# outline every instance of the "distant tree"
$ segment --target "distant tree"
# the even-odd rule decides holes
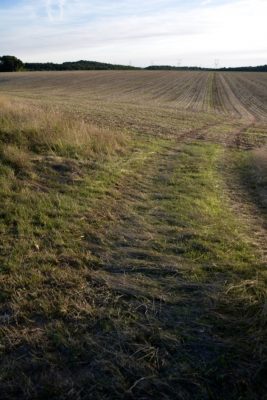
[[[65,62],[60,64],[50,63],[25,63],[24,66],[25,70],[30,71],[51,71],[56,70],[54,71],[77,70],[134,70],[141,69],[136,67],[130,66],[120,65],[114,64],[104,63],[93,61],[80,60],[76,62]]]
[[[22,70],[24,65],[22,61],[14,56],[6,55],[1,57],[0,58],[0,71],[3,72],[12,72]]]

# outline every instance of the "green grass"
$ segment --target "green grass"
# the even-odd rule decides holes
[[[262,216],[263,214],[266,218],[267,208],[267,166],[266,145],[251,151],[247,152],[237,151],[233,153],[231,167],[233,172],[236,176],[242,186],[247,192],[251,200]]]
[[[166,202],[167,210],[172,210],[173,220],[177,219],[177,225],[181,227],[181,238],[184,234],[185,239],[181,244],[181,249],[186,257],[209,266],[208,273],[219,270],[227,273],[231,271],[239,271],[244,268],[247,273],[254,273],[253,265],[258,267],[258,258],[254,249],[249,243],[246,224],[239,219],[231,212],[229,200],[225,194],[225,184],[219,170],[219,163],[225,150],[222,146],[211,144],[202,144],[196,143],[185,146],[184,150],[179,155],[179,162],[173,177],[173,190],[171,200]]]
[[[0,300],[0,387],[3,399],[123,399],[127,398],[206,399],[260,399],[265,387],[258,385],[264,375],[266,355],[266,278],[259,249],[252,239],[253,216],[236,215],[231,184],[249,171],[250,154],[229,149],[217,140],[219,129],[217,125],[213,143],[195,139],[186,144],[177,140],[179,127],[182,132],[200,130],[212,122],[210,116],[175,118],[168,123],[162,114],[155,117],[157,130],[153,133],[152,114],[142,133],[141,127],[147,114],[137,117],[137,126],[112,132],[112,137],[107,140],[110,130],[90,124],[82,130],[82,136],[71,136],[82,125],[76,121],[65,127],[71,120],[69,115],[62,126],[63,113],[49,121],[40,108],[36,123],[34,113],[24,114],[24,105],[18,114],[9,109],[2,111],[0,123],[0,195],[1,199],[0,228],[1,295]],[[246,182],[253,191],[252,179]],[[97,141],[93,146],[91,133]]]

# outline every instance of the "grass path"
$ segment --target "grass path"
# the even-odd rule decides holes
[[[264,373],[264,359],[266,352],[264,318],[265,279],[260,254],[251,238],[247,219],[236,215],[232,207],[230,192],[222,189],[225,184],[225,173],[221,166],[227,151],[232,160],[232,150],[226,150],[222,145],[195,141],[152,139],[141,137],[129,154],[115,163],[111,160],[84,177],[83,183],[69,183],[68,176],[59,183],[56,176],[47,170],[45,179],[50,183],[49,201],[57,207],[53,211],[41,193],[28,195],[30,190],[16,184],[16,228],[6,219],[9,228],[13,226],[13,248],[2,274],[3,290],[1,316],[2,361],[0,367],[3,399],[30,398],[72,399],[123,399],[127,398],[208,399],[260,399],[264,389],[259,383]],[[6,241],[3,248],[8,249],[11,243]],[[10,194],[5,193],[6,206]],[[36,227],[31,223],[39,217]],[[256,336],[258,341],[250,346]]]
[[[116,200],[116,209],[111,211],[116,221],[105,229],[105,245],[91,245],[91,250],[100,263],[92,275],[93,280],[120,298],[120,305],[116,305],[118,327],[114,338],[114,309],[106,328],[112,337],[106,344],[106,335],[102,338],[103,358],[109,358],[108,354],[116,355],[113,366],[117,376],[122,375],[124,390],[112,393],[114,397],[123,398],[126,394],[135,398],[162,398],[162,393],[168,398],[226,398],[236,398],[240,393],[248,399],[257,398],[252,381],[261,363],[257,347],[250,349],[250,337],[235,331],[233,324],[247,307],[235,309],[235,303],[239,302],[238,296],[226,295],[228,288],[248,279],[253,279],[259,267],[259,258],[255,257],[255,249],[248,242],[246,226],[236,219],[230,209],[223,209],[223,200],[219,187],[220,179],[214,169],[223,151],[219,146],[203,144],[173,145],[167,144],[159,153],[152,157],[132,179],[122,182],[118,189],[119,196]],[[101,381],[102,396],[110,391],[111,382],[107,379],[106,393]],[[126,375],[122,372],[124,363],[129,367]],[[257,307],[262,308],[261,300],[256,298]],[[117,347],[118,336],[120,343],[119,357]],[[249,325],[249,321],[243,321],[243,326]],[[240,340],[243,346],[235,347]],[[250,363],[249,370],[246,363]]]

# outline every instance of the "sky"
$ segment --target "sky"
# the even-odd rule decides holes
[[[74,61],[83,59],[139,66],[156,65],[194,65],[203,67],[257,65],[267,64],[267,0],[190,0],[186,1],[176,0],[114,0],[0,0],[0,55],[14,55],[26,62],[53,62]]]

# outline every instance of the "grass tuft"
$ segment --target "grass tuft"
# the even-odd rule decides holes
[[[16,173],[27,173],[31,168],[31,158],[30,153],[19,147],[15,145],[7,144],[9,145],[3,145],[0,150],[0,154],[1,160],[5,163],[9,165],[14,169]]]

